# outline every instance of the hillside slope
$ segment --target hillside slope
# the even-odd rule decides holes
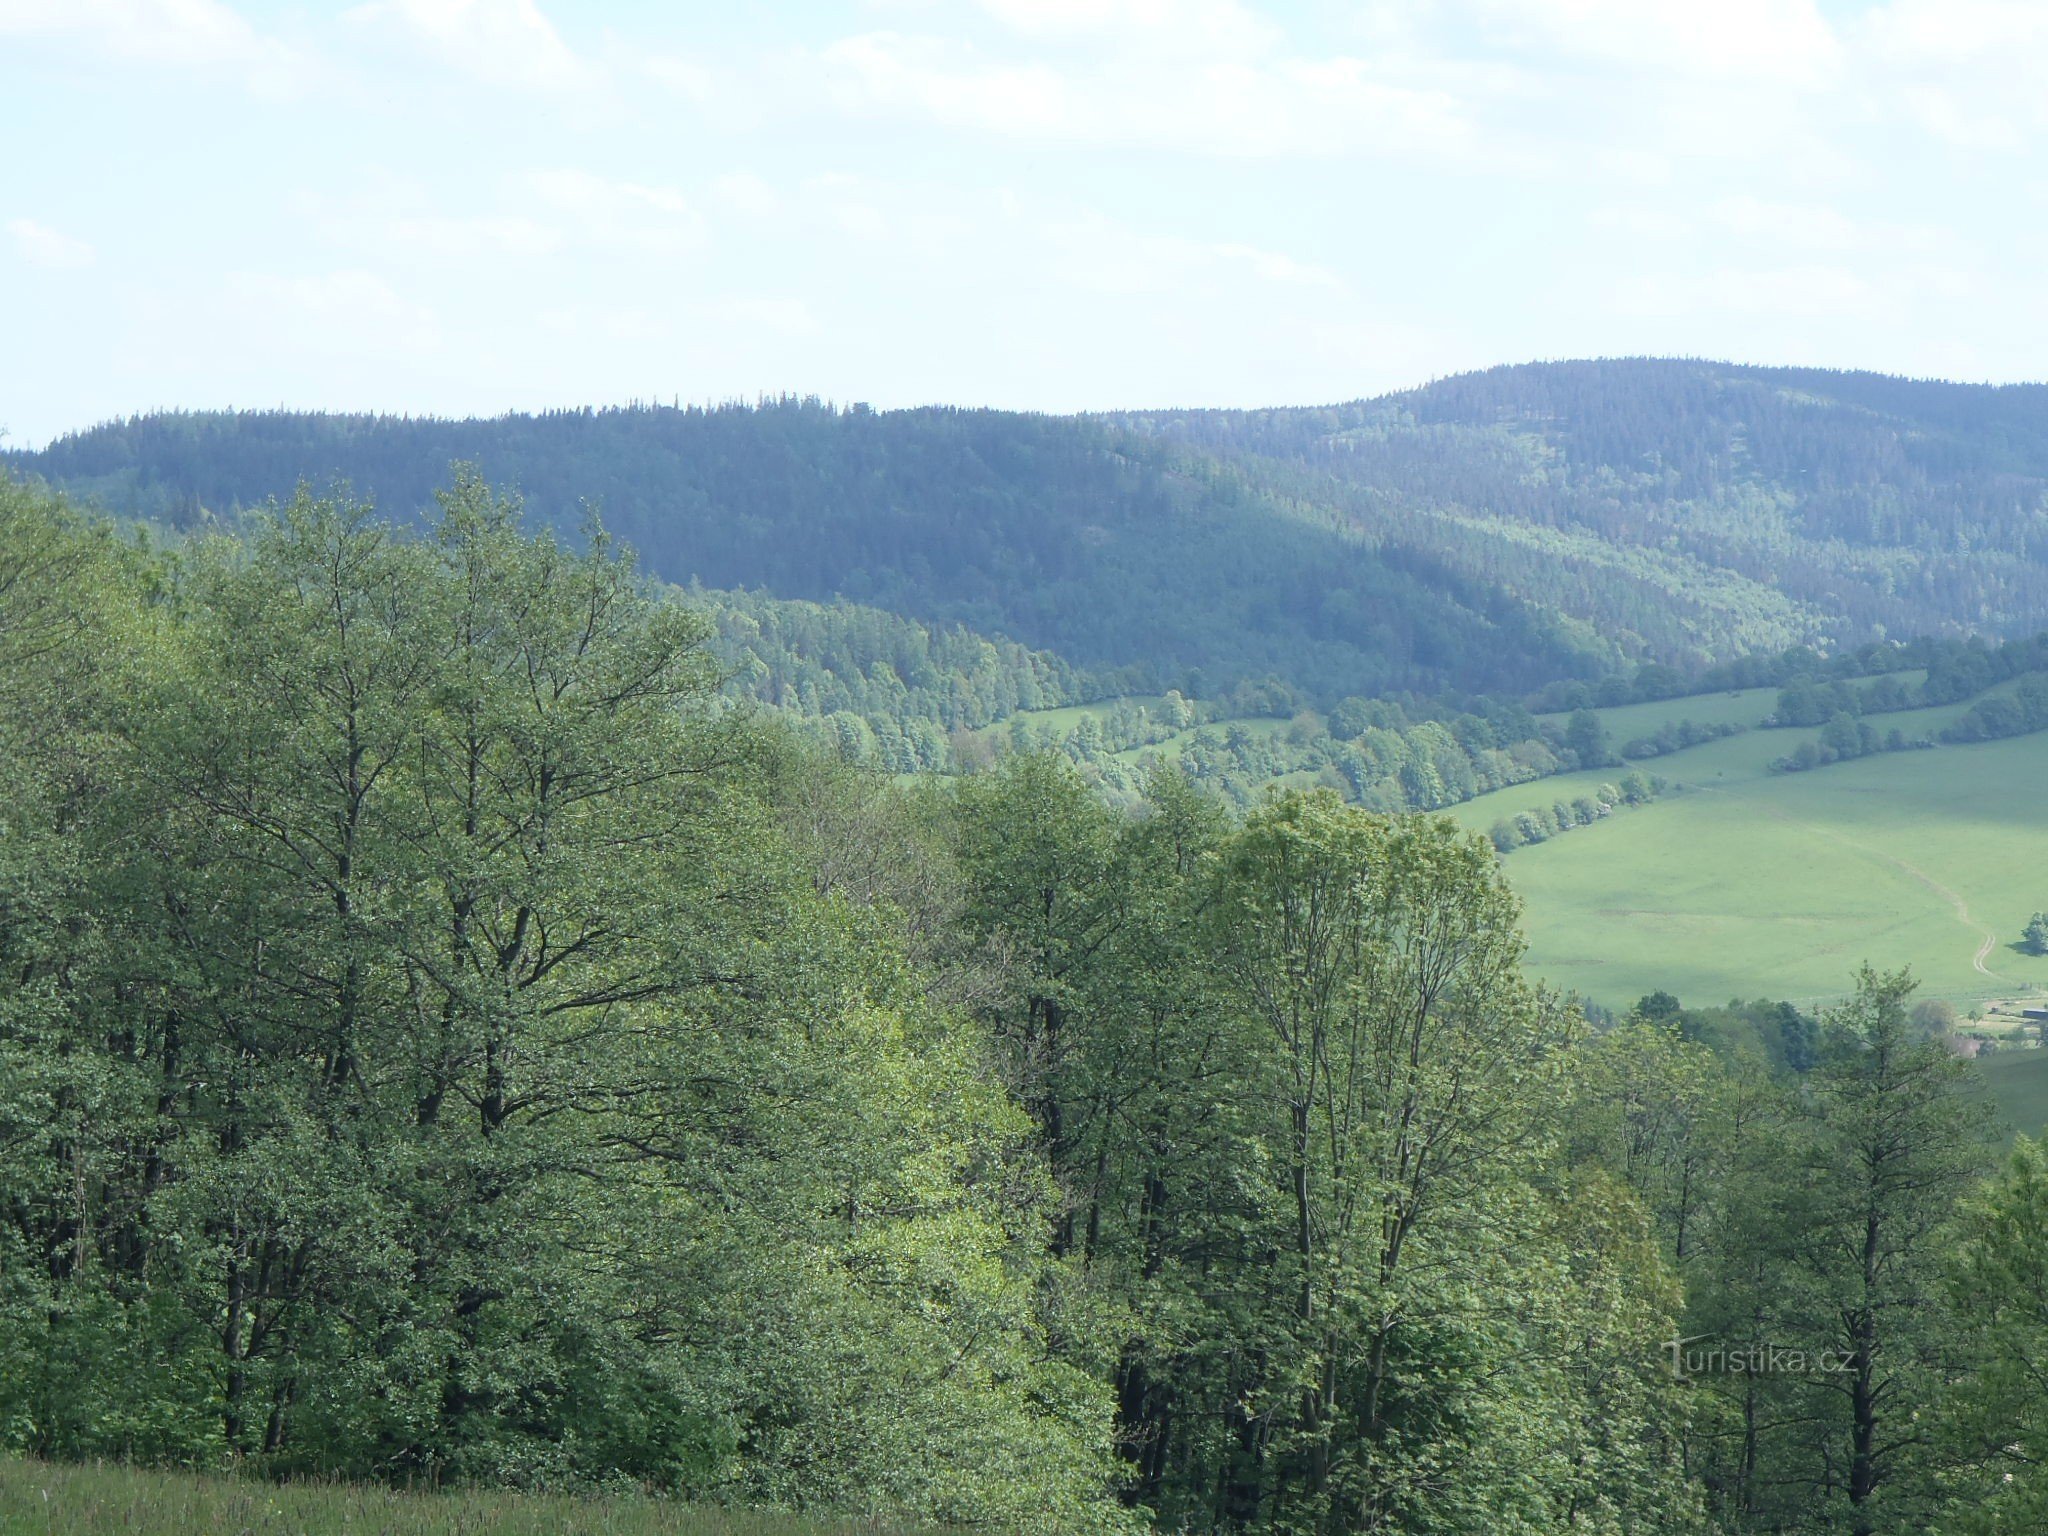
[[[1621,655],[1542,606],[1462,576],[1443,562],[1197,453],[1077,419],[945,410],[874,413],[791,400],[750,408],[577,411],[463,422],[275,413],[173,413],[107,425],[12,459],[16,466],[119,512],[179,523],[286,495],[297,480],[345,481],[393,514],[421,509],[458,459],[523,492],[530,514],[573,528],[592,504],[660,577],[719,588],[765,588],[782,598],[847,600],[1016,640],[1092,669],[1129,668],[1126,686],[1204,693],[1273,672],[1328,697],[1399,690],[1525,689],[1557,675],[1590,675]]]
[[[283,413],[174,413],[102,425],[7,461],[119,512],[183,521],[258,503],[301,480],[345,480],[395,513],[421,508],[458,458],[522,489],[535,516],[572,527],[588,501],[666,578],[814,600],[840,598],[1028,644],[1136,690],[1210,694],[1270,672],[1321,696],[1518,690],[1647,657],[1688,666],[1744,653],[1921,633],[2032,631],[2048,621],[2048,386],[1987,387],[1685,361],[1627,360],[1506,367],[1327,409],[1140,413],[1066,419],[988,411],[845,411],[794,399],[748,408],[575,411],[464,422]]]
[[[1794,631],[1848,640],[1968,628],[2006,634],[2037,628],[2048,611],[2048,385],[1976,386],[1809,369],[1757,368],[1696,361],[1637,359],[1508,366],[1325,410],[1132,414],[1115,419],[1128,430],[1300,477],[1315,495],[1417,548],[1436,552],[1468,576],[1592,620],[1623,645],[1665,655],[1773,647]]]

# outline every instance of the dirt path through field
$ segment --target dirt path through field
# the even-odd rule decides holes
[[[1912,863],[1834,830],[1802,819],[1776,806],[1757,803],[1765,813],[1835,842],[1861,855],[1896,868],[1940,897],[1953,907],[1958,920],[1981,937],[1981,943],[1972,958],[1973,969],[1990,979],[2011,983],[2013,979],[1993,970],[1985,962],[1998,943],[1995,931],[1973,918],[1963,896]],[[1716,794],[1730,794],[1734,791],[1698,784],[1699,789]]]
[[[1963,897],[1911,863],[1880,851],[1866,848],[1847,838],[1837,838],[1848,846],[1858,848],[1895,865],[1951,903],[1961,921],[1982,935],[1982,941],[1972,960],[1974,969],[1989,978],[2005,981],[2012,980],[1990,969],[1984,962],[1997,944],[1997,933],[1973,918]],[[1814,828],[1826,835],[1825,829]]]

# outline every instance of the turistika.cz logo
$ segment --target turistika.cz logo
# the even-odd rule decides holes
[[[1799,1347],[1762,1343],[1739,1346],[1704,1345],[1710,1334],[1671,1340],[1664,1344],[1672,1377],[1680,1380],[1709,1375],[1803,1375],[1847,1373],[1853,1369],[1854,1353],[1829,1349],[1816,1351]]]

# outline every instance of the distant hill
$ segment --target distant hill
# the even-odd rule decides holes
[[[1831,371],[1640,359],[1505,366],[1385,397],[1322,409],[1125,414],[1111,419],[1133,431],[1226,458],[1263,480],[1289,469],[1358,522],[1446,560],[1462,573],[1596,624],[1604,636],[1663,657],[1775,646],[1787,632],[1842,642],[1964,629],[1999,634],[2032,632],[2048,612],[2048,385],[1977,386]]]
[[[574,527],[587,500],[666,579],[819,601],[835,597],[1016,640],[1094,670],[1126,668],[1125,687],[1205,693],[1272,672],[1325,696],[1466,686],[1513,690],[1611,665],[1621,655],[1533,604],[1461,575],[1436,557],[1358,528],[1329,507],[1298,500],[1202,453],[1083,420],[936,409],[876,414],[784,400],[757,408],[576,411],[463,422],[275,413],[172,413],[101,426],[13,462],[111,510],[184,523],[288,493],[296,480],[346,481],[394,513],[422,508],[457,459],[523,491],[531,514]]]
[[[573,527],[590,501],[662,578],[819,601],[838,598],[1031,646],[1134,692],[1172,687],[1203,695],[1272,673],[1323,699],[1397,692],[1514,692],[1648,658],[1689,666],[1745,653],[1914,633],[2034,631],[2048,622],[2048,385],[1993,388],[1695,362],[1628,360],[1500,368],[1377,399],[1320,409],[1132,413],[1080,418],[939,409],[878,413],[798,399],[714,410],[641,408],[453,421],[267,412],[162,414],[99,426],[5,461],[116,511],[185,523],[339,478],[399,514],[422,508],[457,459],[521,489],[534,516]]]

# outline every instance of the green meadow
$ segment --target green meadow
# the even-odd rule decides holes
[[[1988,1095],[2001,1118],[2016,1131],[2039,1138],[2048,1127],[2048,1049],[2008,1049],[1980,1058],[1977,1064]]]
[[[1144,708],[1156,715],[1163,709],[1165,700],[1162,695],[1121,695],[1095,702],[1018,711],[999,722],[1003,726],[1020,721],[1045,730],[1068,732],[1078,727],[1084,718],[1092,716],[1104,721],[1120,706]]]
[[[1771,712],[1780,691],[1775,688],[1755,688],[1714,694],[1702,694],[1596,710],[1615,745],[1653,733],[1663,725],[1688,720],[1705,725],[1733,724],[1753,725]],[[1563,727],[1569,719],[1568,714],[1539,715],[1538,720]]]
[[[1911,965],[1929,994],[1966,1005],[2048,984],[2048,960],[2021,954],[2014,945],[2030,913],[2048,906],[2048,735],[1878,755],[1796,774],[1771,774],[1767,767],[1812,731],[1754,730],[1636,765],[1671,781],[1663,798],[1508,855],[1505,866],[1526,904],[1532,966],[1551,980],[1617,1009],[1659,987],[1697,1005],[1757,994],[1815,1004],[1843,993],[1857,964]],[[1644,734],[1666,719],[1760,719],[1773,697],[1766,690],[1603,711],[1613,741]],[[1483,830],[1503,816],[1586,792],[1624,770],[1611,768],[1515,786],[1453,808],[1461,824]],[[1916,737],[1938,729],[1966,707],[1952,705],[1870,717],[1877,728]]]

